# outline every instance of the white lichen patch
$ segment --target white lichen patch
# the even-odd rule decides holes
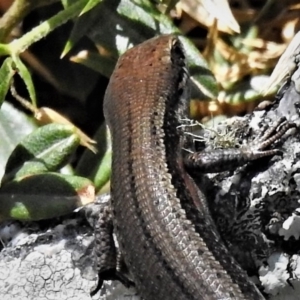
[[[299,300],[300,288],[300,258],[297,254],[290,257],[286,254],[280,253],[274,253],[269,257],[268,262],[268,266],[262,266],[259,271],[260,279],[266,293],[273,296],[270,296],[269,300]]]
[[[274,253],[269,257],[268,262],[268,266],[264,266],[260,267],[259,272],[259,277],[265,292],[268,294],[274,295],[278,294],[281,289],[288,285],[287,281],[289,277],[287,270],[289,260],[288,256],[282,253]]]
[[[288,240],[289,238],[293,236],[296,240],[298,240],[300,235],[300,209],[298,208],[295,213],[292,213],[292,216],[288,217],[282,225],[282,227],[279,231],[279,235],[284,237],[284,240]]]

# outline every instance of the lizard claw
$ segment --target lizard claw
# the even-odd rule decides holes
[[[91,297],[98,293],[101,289],[104,281],[109,280],[117,280],[121,282],[125,287],[129,288],[134,286],[134,282],[129,279],[126,275],[120,272],[115,269],[107,269],[107,270],[100,272],[98,277],[98,281],[95,287],[92,287],[90,294]]]

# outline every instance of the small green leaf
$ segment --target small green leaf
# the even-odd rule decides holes
[[[65,57],[64,56],[74,47],[75,43],[77,42],[69,39],[66,43],[66,44],[60,56],[61,59]]]
[[[7,93],[10,86],[11,79],[15,73],[12,67],[12,61],[11,57],[9,57],[5,59],[0,69],[0,108],[5,98],[5,97]]]
[[[76,170],[76,174],[88,178],[94,182],[97,192],[109,181],[111,173],[112,148],[111,141],[111,136],[108,128],[104,123],[98,130],[95,136],[93,137],[97,142],[98,153],[95,155],[89,151],[85,151],[78,163]]]
[[[35,108],[36,106],[36,95],[34,86],[31,75],[27,68],[23,63],[20,58],[21,57],[15,56],[13,56],[13,61],[15,64],[18,70],[18,72],[20,76],[23,80],[25,84],[29,94],[31,101]]]
[[[80,143],[80,139],[76,132],[76,127],[69,125],[53,124],[49,124],[38,129],[25,138],[15,149],[9,158],[6,167],[4,176],[2,180],[2,184],[6,183],[11,180],[15,179],[19,180],[23,177],[39,173],[54,171],[58,170],[66,164],[74,151]]]
[[[94,187],[88,179],[76,176],[66,175],[50,173],[38,174],[24,178],[19,181],[10,182],[0,189],[0,222],[7,219],[30,220],[41,220],[56,217],[70,213],[75,209],[94,201],[95,195]]]
[[[10,155],[16,146],[22,139],[33,131],[36,127],[31,119],[24,113],[20,111],[15,108],[10,104],[8,102],[4,102],[1,108],[0,113],[0,139],[1,143],[0,152],[0,179],[4,175],[5,166]]]
[[[0,56],[12,55],[11,54],[11,50],[9,45],[7,44],[0,43]]]
[[[82,15],[90,10],[98,4],[104,0],[89,0],[85,7],[84,8],[81,12],[80,15]]]
[[[79,18],[78,17],[74,25],[69,38],[62,52],[61,57],[61,58],[65,56],[74,46],[82,37],[86,35],[87,32],[92,25],[99,17],[99,12],[101,15],[101,8],[102,4],[96,7],[91,11],[87,14],[85,14]],[[101,4],[102,0],[97,3],[97,4]],[[104,1],[103,5],[105,5]],[[82,9],[85,9],[86,5],[85,7]]]

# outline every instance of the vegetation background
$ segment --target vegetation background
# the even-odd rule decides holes
[[[105,90],[118,57],[129,48],[157,35],[172,33],[181,36],[187,53],[192,82],[192,96],[190,108],[192,118],[204,123],[211,119],[218,120],[235,115],[242,115],[252,111],[257,104],[264,100],[272,100],[280,85],[293,69],[293,56],[298,51],[298,39],[300,1],[251,0],[62,0],[0,0],[0,60],[0,178],[2,178],[0,190],[0,221],[11,220],[30,221],[47,220],[70,213],[75,209],[95,201],[95,195],[108,191],[110,174],[111,151],[110,136],[105,127],[102,107]],[[286,54],[284,64],[277,65],[274,74],[270,76],[278,61],[294,37],[293,46]]]
[[[253,110],[259,101],[272,99],[280,84],[289,73],[293,54],[289,53],[287,61],[270,78],[270,73],[299,28],[300,1],[212,0],[151,0],[25,0],[5,1],[0,2],[0,57],[1,61],[0,76],[0,175],[2,179],[0,191],[0,219],[38,220],[66,214],[81,206],[94,201],[96,193],[107,191],[109,185],[111,154],[110,138],[104,124],[102,105],[105,89],[118,57],[130,47],[156,35],[172,33],[180,35],[186,49],[192,82],[191,117],[206,123],[213,115],[222,118],[233,115],[241,115]],[[293,51],[297,51],[299,37],[295,38]],[[71,200],[62,203],[59,199],[63,196]],[[57,201],[53,201],[53,195],[57,196]],[[39,200],[42,195],[44,203]]]

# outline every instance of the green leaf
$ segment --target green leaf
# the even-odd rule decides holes
[[[54,171],[58,170],[66,164],[74,151],[80,143],[80,139],[76,132],[76,127],[69,125],[53,124],[49,124],[38,129],[25,138],[15,149],[9,158],[6,167],[4,176],[2,180],[2,184],[12,180],[19,180],[23,177],[39,173]]]
[[[10,86],[11,79],[15,73],[12,67],[12,61],[11,57],[9,57],[5,59],[1,67],[0,72],[0,108],[4,101],[7,93]]]
[[[99,17],[98,13],[101,13],[101,10],[99,10],[99,7],[101,7],[103,3],[101,3],[102,1],[98,4],[101,4],[97,7],[96,7],[91,11],[85,14],[76,20],[76,21],[69,38],[62,52],[61,57],[61,58],[65,56],[74,46],[82,37],[86,35],[87,32],[92,25],[97,19]]]
[[[18,72],[20,76],[23,80],[25,84],[29,94],[31,101],[35,108],[36,106],[36,95],[35,90],[32,79],[31,75],[26,66],[24,65],[19,56],[13,56],[12,58],[18,70]]]
[[[61,57],[62,58],[63,57],[73,48],[77,41],[83,37],[85,33],[85,26],[89,27],[89,25],[86,25],[82,28],[78,27],[76,31],[73,30],[71,34],[71,38],[67,41],[65,46],[62,52]],[[80,16],[86,13],[96,6],[96,5],[100,4],[103,0],[89,0],[88,2],[81,12],[79,16]],[[65,7],[68,7],[69,4],[68,3],[64,3]]]
[[[71,19],[78,16],[87,3],[87,0],[77,0],[64,10],[63,10],[56,14],[54,16],[38,25],[18,39],[13,40],[8,46],[8,50],[3,49],[10,52],[8,53],[13,53],[14,55],[18,55],[26,50],[32,44],[46,36],[52,31],[58,27],[64,24]]]
[[[76,22],[63,53],[66,54],[79,39],[85,35],[88,35],[98,47],[102,47],[110,52],[111,56],[116,63],[118,57],[122,54],[129,48],[142,42],[156,35],[167,34],[173,34],[180,35],[180,31],[173,23],[170,18],[159,11],[156,8],[149,0],[137,0],[133,1],[127,0],[119,1],[104,1],[98,5],[92,10],[80,17]],[[182,38],[187,55],[187,59],[191,72],[193,85],[192,88],[192,98],[216,98],[218,93],[217,83],[201,54],[191,42],[182,36]],[[105,68],[98,65],[100,70],[102,74],[107,75],[111,70],[110,65],[108,70],[102,71],[101,70]],[[107,61],[107,57],[103,56],[102,59]]]
[[[80,15],[82,15],[87,12],[93,8],[98,4],[104,0],[89,0],[85,7],[84,8],[81,12]]]
[[[76,176],[66,175],[51,173],[45,174],[38,174],[24,178],[19,181],[10,182],[0,189],[0,222],[7,219],[30,220],[41,220],[56,217],[70,213],[75,209],[87,204],[93,202],[95,197],[94,188],[92,184],[88,179]]]
[[[33,131],[36,127],[31,119],[26,115],[22,112],[13,107],[10,103],[4,102],[1,108],[0,113],[0,139],[1,143],[0,152],[0,177],[1,179],[4,173],[5,166],[10,155],[16,146],[22,139]]]
[[[12,55],[11,54],[11,49],[8,44],[6,44],[0,43],[0,56]]]
[[[210,99],[216,99],[218,96],[218,88],[217,83],[212,73],[209,68],[207,63],[204,59],[201,54],[192,42],[188,39],[184,37],[179,38],[183,43],[187,58],[187,62],[189,67],[189,71],[191,76],[191,92],[192,98],[197,98],[201,100],[209,98]]]
[[[104,123],[98,130],[95,136],[93,137],[97,142],[98,153],[96,155],[86,150],[82,156],[76,168],[76,174],[81,176],[86,177],[93,181],[97,192],[109,181],[111,173],[112,148],[111,141],[111,136],[108,128]]]

